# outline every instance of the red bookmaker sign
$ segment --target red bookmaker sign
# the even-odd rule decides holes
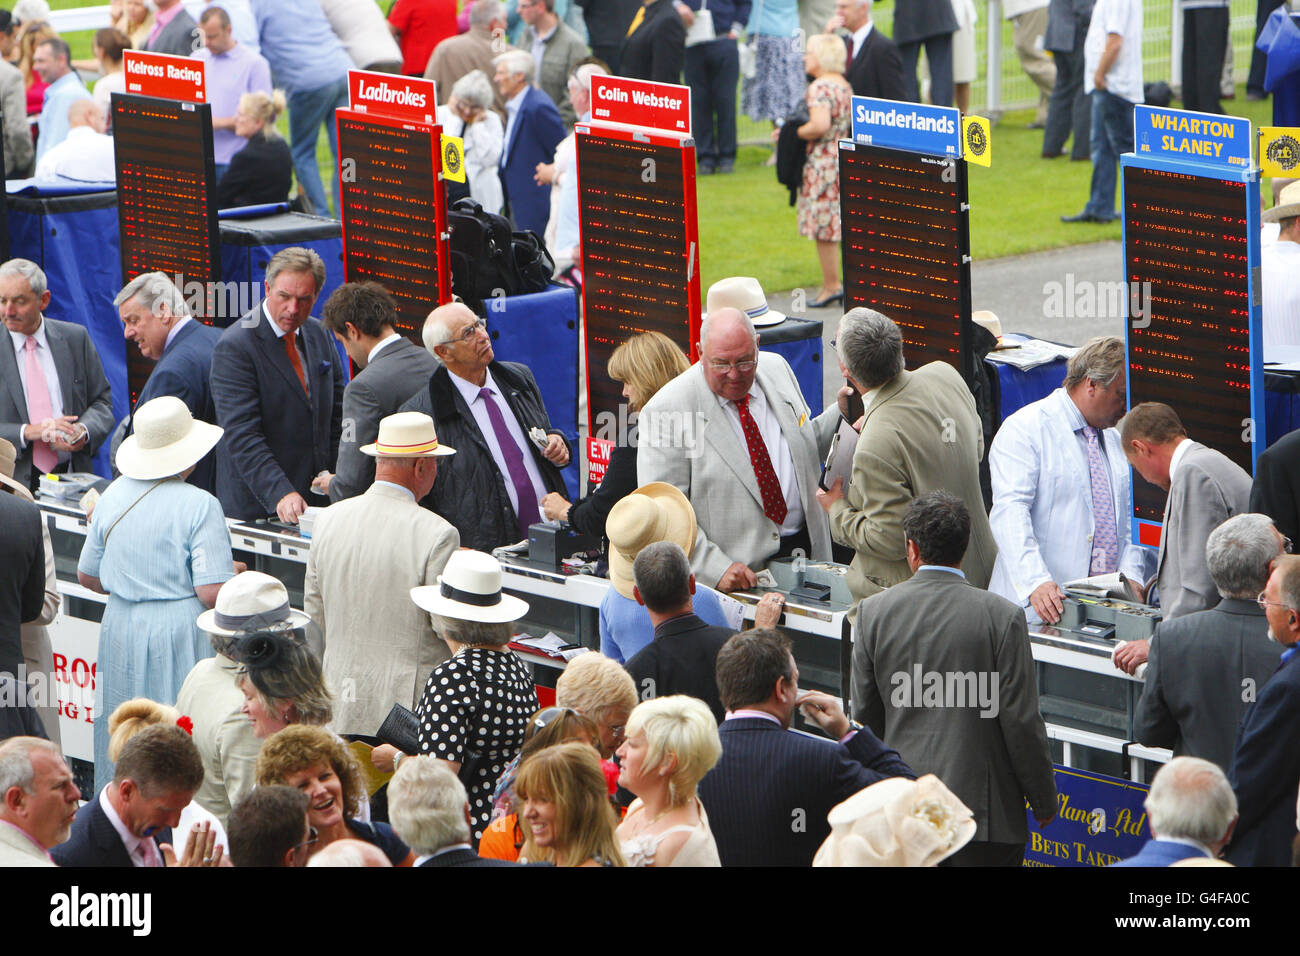
[[[356,70],[352,70],[348,73],[350,105],[351,110],[374,115],[380,115],[412,122],[431,125],[436,122],[436,86],[432,80]]]
[[[192,58],[140,51],[126,50],[123,59],[127,93],[198,103],[206,102],[205,65],[203,61]]]
[[[685,135],[691,132],[690,88],[685,86],[632,79],[624,77],[598,75],[591,78],[591,120],[623,124]]]

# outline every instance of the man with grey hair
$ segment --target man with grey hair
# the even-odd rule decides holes
[[[645,606],[654,629],[654,639],[626,662],[625,667],[634,680],[642,700],[684,693],[706,703],[719,723],[726,717],[716,682],[716,658],[719,651],[735,632],[731,628],[708,625],[694,613],[692,599],[697,585],[687,556],[678,544],[661,540],[642,549],[633,563],[634,588],[633,594],[638,604]],[[770,608],[780,606],[782,598],[775,593],[764,597]],[[772,619],[760,622],[758,626],[774,626],[779,608]]]
[[[144,357],[156,362],[136,402],[135,409],[155,398],[168,395],[179,398],[185,403],[194,419],[216,425],[217,416],[210,385],[210,371],[213,350],[221,337],[220,331],[194,319],[183,295],[168,276],[161,272],[148,272],[135,277],[114,298],[126,340],[133,343]],[[186,480],[214,495],[216,490],[216,450],[201,460]],[[120,434],[123,439],[133,431],[134,408]]]
[[[550,208],[550,188],[536,180],[537,165],[552,162],[556,148],[567,132],[559,111],[549,95],[532,84],[536,74],[536,64],[532,55],[522,50],[511,50],[493,59],[495,87],[505,104],[506,124],[499,168],[508,213],[518,230],[530,230],[540,235],[544,234]]]
[[[813,419],[789,364],[777,354],[759,351],[759,336],[748,316],[736,308],[723,308],[707,314],[700,330],[700,361],[659,390],[639,414],[638,486],[666,480],[691,500],[699,527],[691,566],[700,580],[723,592],[754,587],[759,572],[770,558],[791,555],[798,549],[815,560],[831,559],[831,536],[825,515],[812,504],[821,465],[841,413],[834,405]]]
[[[35,263],[25,259],[13,259],[0,265],[0,318],[8,331],[8,338],[0,338],[0,381],[11,385],[0,392],[0,435],[17,448],[13,479],[35,492],[42,474],[67,471],[91,471],[93,455],[115,424],[110,387],[89,333],[82,325],[50,319],[42,314],[52,301],[45,274]]]
[[[466,33],[449,37],[437,44],[424,70],[424,78],[433,80],[441,96],[445,97],[459,79],[473,70],[479,70],[488,76],[493,76],[493,59],[512,48],[505,38],[506,22],[505,5],[499,0],[474,0],[470,14],[470,26]],[[493,109],[504,119],[505,115],[505,101],[497,94]]]
[[[429,756],[410,756],[401,761],[388,787],[388,810],[393,829],[417,856],[414,865],[418,867],[494,867],[519,865],[506,861],[479,857],[471,846],[470,812],[467,792],[455,774],[441,761]]]
[[[520,18],[527,24],[521,43],[531,52],[537,67],[535,82],[555,103],[567,129],[571,130],[578,116],[568,94],[568,78],[577,64],[588,56],[589,50],[583,38],[554,12],[555,0],[520,0],[518,7]]]
[[[1268,622],[1256,598],[1265,587],[1275,561],[1290,546],[1265,514],[1237,514],[1214,529],[1206,544],[1206,562],[1221,599],[1215,607],[1160,623],[1150,641],[1145,684],[1134,718],[1134,739],[1147,746],[1172,747],[1174,754],[1201,757],[1227,769],[1231,762],[1237,729],[1247,707],[1277,668],[1282,648],[1268,638]]]
[[[1130,471],[1114,426],[1124,412],[1126,400],[1125,354],[1121,339],[1101,336],[1086,342],[1070,360],[1063,385],[1045,398],[1018,409],[1003,422],[990,447],[989,461],[994,501],[989,520],[998,551],[989,589],[1025,608],[1030,623],[1056,624],[1063,610],[1063,584],[1092,575],[1121,571],[1141,584],[1148,575],[1148,553],[1130,540]]]
[[[842,371],[862,396],[865,409],[847,490],[838,479],[829,490],[819,490],[816,499],[829,516],[834,540],[857,551],[846,580],[854,599],[860,600],[911,577],[902,520],[911,500],[933,491],[946,491],[963,500],[971,516],[970,538],[963,567],[969,583],[986,589],[994,563],[995,547],[985,510],[979,479],[979,462],[983,454],[982,427],[972,394],[958,372],[945,362],[935,361],[913,372],[904,368],[901,333],[896,324],[881,313],[857,307],[844,315],[838,335],[838,352]]]
[[[78,807],[80,792],[58,747],[41,738],[20,736],[0,742],[0,867],[51,867],[55,865],[48,851],[66,840]]]
[[[1147,811],[1152,839],[1135,856],[1112,865],[1118,867],[1166,867],[1185,859],[1217,857],[1231,837],[1238,818],[1237,800],[1222,770],[1214,764],[1198,757],[1177,756],[1157,772],[1144,805]]]

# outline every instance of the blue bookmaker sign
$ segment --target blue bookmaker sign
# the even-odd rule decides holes
[[[1041,830],[1031,811],[1026,810],[1030,835],[1026,848],[1023,865],[1033,867],[1102,867],[1135,855],[1151,837],[1144,806],[1148,785],[1056,765],[1055,772],[1058,794],[1057,817]]]
[[[946,157],[961,158],[961,118],[959,110],[949,107],[938,107],[873,98],[854,96],[852,100],[852,135],[855,143],[891,148]]]
[[[1134,134],[1135,154],[1144,157],[1186,162],[1238,171],[1250,168],[1252,164],[1252,141],[1250,121],[1244,118],[1138,105],[1134,114]]]

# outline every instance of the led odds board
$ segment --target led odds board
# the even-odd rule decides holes
[[[903,334],[906,365],[914,369],[937,359],[951,363],[969,383],[972,379],[969,214],[967,175],[962,148],[962,124],[959,110],[853,96],[852,140],[839,143],[841,222],[845,309],[867,306],[895,320]]]
[[[690,91],[687,87],[608,76],[592,76],[592,121],[575,126],[579,198],[589,422],[597,422],[602,414],[618,416],[622,387],[608,379],[607,366],[612,351],[632,334],[653,330],[663,332],[694,359],[701,310],[695,184],[695,147],[690,135]]]
[[[1260,208],[1258,169],[1253,165],[1250,122],[1240,118],[1138,106],[1135,115],[1135,152],[1121,159],[1129,407],[1146,401],[1164,402],[1177,412],[1191,438],[1221,452],[1250,473],[1265,436],[1259,272]],[[1166,494],[1133,472],[1134,540],[1158,546]]]
[[[446,235],[446,215],[441,167],[441,128],[435,121],[435,88],[431,81],[360,71],[349,72],[350,108],[337,111],[337,127],[345,278],[347,282],[374,281],[385,287],[397,302],[399,331],[420,345],[423,322],[433,307],[450,301],[451,294]]]
[[[160,271],[173,278],[180,289],[215,290],[221,275],[211,108],[205,101],[204,62],[185,58],[127,50],[124,59],[127,93],[113,94],[112,103],[122,276],[123,284],[145,272]],[[153,367],[132,342],[126,346],[130,400],[133,406]],[[209,295],[187,295],[187,304],[205,323],[226,326],[237,316],[215,314]]]

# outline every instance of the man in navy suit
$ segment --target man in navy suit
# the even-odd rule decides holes
[[[906,100],[904,77],[901,55],[895,42],[873,26],[871,16],[872,0],[837,0],[835,15],[827,25],[829,33],[841,28],[849,32],[846,42],[848,63],[845,73],[855,95],[895,100]]]
[[[143,356],[157,362],[135,404],[136,408],[154,398],[168,395],[180,398],[188,407],[193,418],[216,425],[217,419],[209,382],[212,352],[222,333],[193,318],[181,292],[163,272],[150,272],[138,276],[125,286],[114,299],[124,330],[124,339],[135,342]],[[191,483],[215,495],[215,450],[201,460],[187,479]],[[133,428],[133,414],[121,436],[129,435]]]
[[[1284,647],[1281,665],[1263,687],[1241,721],[1229,777],[1242,813],[1226,857],[1234,865],[1289,866],[1296,833],[1297,792],[1300,787],[1300,749],[1294,743],[1295,728],[1300,725],[1300,654],[1296,653],[1300,635],[1300,558],[1288,555],[1278,559],[1261,597],[1269,627],[1269,636]]]
[[[310,313],[326,277],[324,263],[315,252],[296,246],[276,252],[266,269],[266,297],[259,306],[223,332],[213,352],[211,364],[211,389],[219,424],[226,432],[217,449],[217,495],[227,516],[249,521],[275,514],[282,521],[295,524],[310,503],[325,506],[329,499],[312,492],[314,479],[333,468],[341,435],[344,371],[331,336]]]
[[[916,777],[897,752],[884,746],[869,730],[849,721],[835,697],[819,692],[798,692],[798,670],[787,638],[777,629],[759,628],[737,634],[725,644],[717,656],[717,684],[728,717],[719,728],[723,756],[699,784],[699,795],[706,810],[723,866],[810,866],[817,849],[831,831],[826,816],[835,805],[862,789],[889,776]],[[838,743],[789,730],[796,706]]]
[[[567,133],[557,107],[546,93],[531,84],[537,72],[534,58],[527,51],[511,50],[494,58],[494,83],[506,107],[507,118],[499,171],[510,217],[518,230],[531,230],[539,236],[544,235],[550,212],[551,186],[536,180],[537,165],[554,163],[555,149]]]
[[[1193,757],[1176,757],[1157,772],[1144,805],[1146,809],[1153,838],[1135,856],[1112,865],[1119,867],[1166,867],[1185,859],[1203,857],[1215,858],[1231,837],[1237,821],[1237,801],[1221,769],[1210,761]]]
[[[388,789],[388,809],[394,831],[417,855],[415,867],[494,867],[519,865],[506,861],[479,857],[470,844],[470,814],[467,792],[455,774],[442,762],[430,756],[402,757]]]
[[[50,850],[52,858],[60,867],[159,867],[178,864],[172,849],[172,828],[179,825],[181,812],[190,803],[203,780],[202,758],[188,733],[175,725],[153,725],[141,731],[124,745],[115,766],[114,779],[77,812],[68,840]],[[204,823],[201,842],[195,832],[180,859],[179,865],[217,865],[221,852],[213,853],[212,842],[215,835]]]

